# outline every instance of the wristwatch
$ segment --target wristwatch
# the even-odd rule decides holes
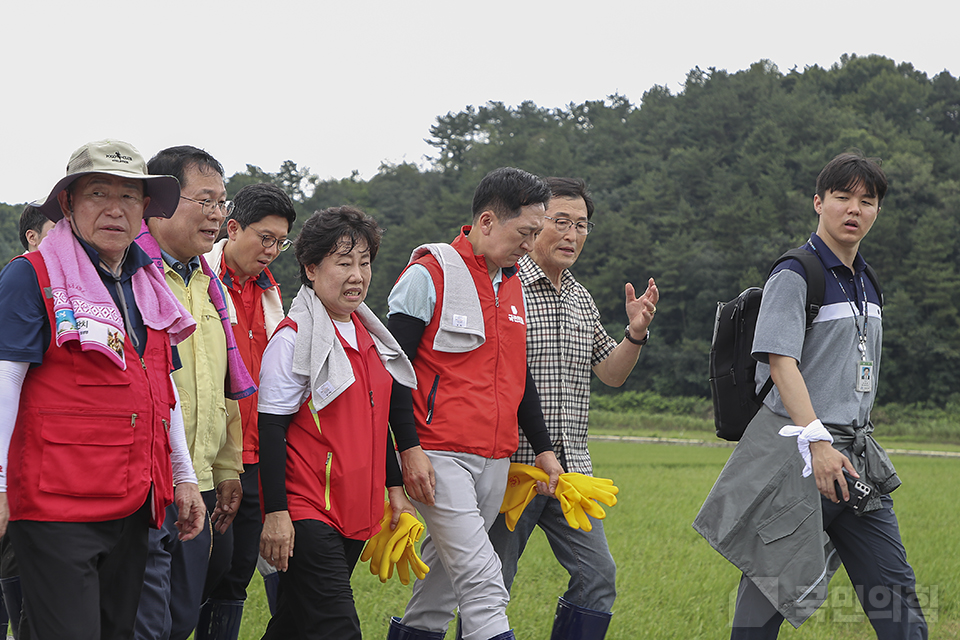
[[[630,333],[630,328],[628,324],[625,328],[624,335],[625,339],[626,339],[633,344],[638,346],[642,346],[646,344],[650,336],[649,328],[646,333],[643,339],[637,340],[632,337]]]

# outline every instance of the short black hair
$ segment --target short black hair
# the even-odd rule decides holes
[[[247,186],[241,189],[233,199],[228,219],[236,220],[242,229],[267,217],[273,215],[279,216],[287,220],[289,233],[296,219],[296,212],[292,201],[288,194],[276,185],[268,183],[260,183]]]
[[[305,266],[318,264],[329,255],[335,253],[350,253],[358,243],[366,243],[370,253],[371,263],[375,259],[383,232],[375,220],[361,210],[351,206],[342,206],[329,208],[315,212],[305,222],[294,243],[294,252],[300,267],[300,278],[303,285],[311,286],[311,282],[307,277]],[[341,242],[346,238],[350,244]]]
[[[214,171],[223,178],[225,174],[223,166],[210,154],[204,150],[188,145],[182,145],[165,149],[157,153],[147,164],[148,173],[152,175],[171,175],[176,177],[182,189],[185,183],[185,174],[188,167],[195,166],[201,172]]]
[[[878,204],[882,202],[887,190],[887,180],[878,159],[866,158],[858,149],[837,155],[821,170],[817,179],[816,192],[822,201],[828,191],[850,191],[861,185],[866,189],[868,196],[878,197]]]
[[[493,211],[499,222],[503,223],[519,216],[522,207],[537,204],[547,204],[551,194],[550,189],[542,179],[528,172],[512,167],[501,167],[490,172],[481,181],[475,191],[473,202],[473,220],[486,210]]]
[[[551,191],[552,197],[572,198],[581,197],[586,205],[588,220],[591,219],[594,212],[594,203],[585,181],[579,178],[549,177],[544,180]]]
[[[32,230],[40,234],[44,225],[49,219],[42,213],[40,209],[29,204],[24,207],[19,220],[19,237],[21,244],[25,250],[29,250],[29,244],[26,237],[27,232]]]

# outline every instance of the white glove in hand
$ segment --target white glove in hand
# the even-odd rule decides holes
[[[804,461],[805,465],[802,471],[802,477],[808,477],[812,472],[812,466],[810,450],[810,443],[825,440],[831,443],[834,441],[832,436],[819,419],[812,422],[805,427],[793,425],[786,425],[780,429],[779,434],[786,437],[797,437],[797,441],[798,449]]]

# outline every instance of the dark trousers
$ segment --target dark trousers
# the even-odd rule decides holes
[[[259,464],[245,465],[241,480],[243,495],[238,512],[228,532],[232,534],[232,556],[229,563],[229,569],[217,583],[207,583],[209,599],[221,601],[244,601],[246,597],[246,590],[256,568],[259,552],[259,543],[262,526],[262,520],[259,496]],[[221,541],[215,540],[215,549]],[[208,571],[208,581],[213,578]]]
[[[263,639],[340,640],[361,640],[361,632],[350,583],[350,578],[366,541],[344,538],[337,530],[325,523],[314,520],[294,521],[294,555],[290,558],[288,570],[280,573],[280,586],[277,612],[268,624]]]
[[[10,523],[9,532],[19,567],[24,600],[30,603],[28,614],[33,637],[43,640],[126,640],[132,636],[147,555],[147,542],[149,503],[135,513],[122,519],[93,523],[14,521]]]
[[[24,603],[22,599],[22,591],[20,585],[19,571],[13,546],[8,535],[3,535],[0,539],[0,588],[6,616],[9,622],[9,629],[15,640],[30,640],[32,637]]]
[[[927,626],[917,597],[915,575],[907,560],[891,498],[883,495],[881,509],[858,516],[850,509],[821,497],[824,529],[829,535],[850,578],[862,607],[880,640],[924,640],[928,637]],[[739,589],[731,640],[776,640],[783,618],[747,577],[743,577]]]
[[[140,640],[154,640],[158,638],[174,640],[186,640],[197,626],[201,605],[204,600],[203,590],[207,575],[212,571],[222,576],[228,566],[232,548],[230,530],[226,536],[213,535],[208,518],[216,506],[216,491],[201,492],[208,512],[204,528],[192,541],[180,542],[176,528],[177,510],[175,505],[168,506],[162,529],[150,532],[149,552],[137,616],[135,639]],[[220,569],[210,567],[216,564]]]

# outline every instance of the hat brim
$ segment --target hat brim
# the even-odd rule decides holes
[[[32,202],[32,206],[36,207],[50,220],[55,222],[64,217],[58,198],[59,194],[76,180],[86,175],[99,173],[144,181],[145,195],[149,197],[150,201],[143,214],[143,218],[154,217],[170,218],[176,210],[179,203],[180,193],[180,186],[178,181],[174,176],[160,175],[144,175],[137,173],[118,171],[89,171],[71,174],[61,179],[53,188],[45,200]]]

